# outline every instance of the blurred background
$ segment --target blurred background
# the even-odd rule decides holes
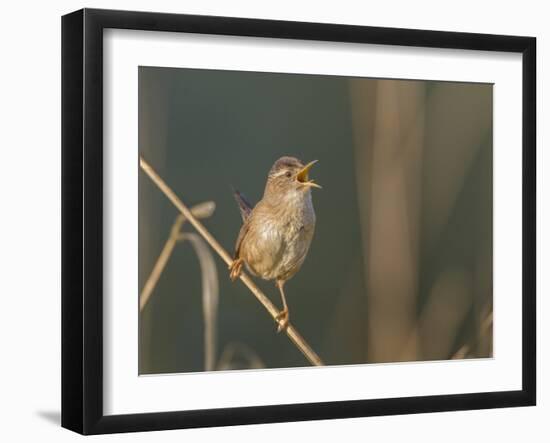
[[[268,170],[277,158],[288,154],[306,161],[319,159],[310,176],[324,187],[312,193],[317,219],[315,237],[304,265],[285,287],[292,322],[327,365],[492,357],[492,84],[372,79],[345,77],[139,67],[139,152],[188,206],[211,202],[201,207],[204,225],[231,254],[242,222],[231,191],[234,185],[254,203],[261,198]],[[177,210],[142,171],[139,176],[139,279],[140,295],[139,374],[190,372],[209,370],[308,366],[307,361],[284,334],[277,334],[275,322],[241,282],[230,282],[226,264],[196,235],[192,227],[179,219]],[[281,306],[278,291],[272,283],[255,280],[276,306]]]

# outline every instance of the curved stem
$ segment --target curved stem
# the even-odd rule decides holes
[[[172,227],[169,238],[167,240],[140,294],[139,303],[139,308],[141,312],[147,304],[156,285],[169,259],[178,240],[181,228],[186,220],[184,216],[180,214],[177,218]],[[201,203],[191,208],[191,211],[194,216],[198,218],[206,218],[211,216],[215,208],[215,203],[210,201],[208,202]]]

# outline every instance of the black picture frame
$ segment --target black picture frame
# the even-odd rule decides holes
[[[292,421],[523,406],[536,405],[536,395],[536,38],[525,37],[401,29],[175,14],[84,9],[63,16],[62,21],[62,426],[83,434],[93,434]],[[523,73],[522,124],[523,179],[522,336],[522,390],[477,393],[265,406],[105,416],[103,412],[103,345],[102,341],[103,223],[103,31],[108,28],[293,39],[506,52],[522,54]]]

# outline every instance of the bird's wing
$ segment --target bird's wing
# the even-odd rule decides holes
[[[239,232],[238,238],[237,238],[235,246],[234,259],[236,259],[240,258],[240,249],[243,241],[247,234],[249,230],[250,222],[250,217],[247,217],[244,221],[244,222]]]
[[[240,212],[243,222],[246,222],[252,211],[253,207],[242,193],[241,193],[236,189],[233,190],[235,200],[236,200],[239,207]]]

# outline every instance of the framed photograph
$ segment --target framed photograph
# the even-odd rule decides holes
[[[536,42],[534,38],[235,18],[83,9],[62,17],[62,426],[83,434],[91,434],[535,405],[536,399],[536,291],[535,78]]]

